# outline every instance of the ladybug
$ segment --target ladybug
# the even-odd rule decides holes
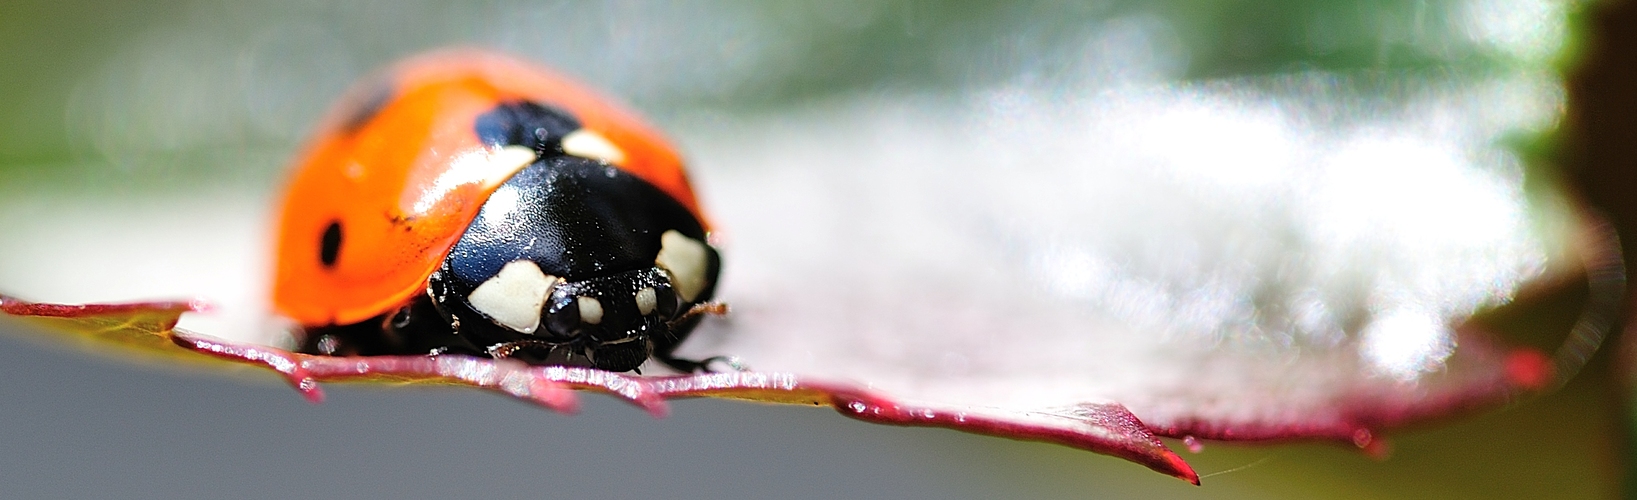
[[[721,261],[678,155],[643,121],[579,85],[536,66],[494,53],[465,50],[424,55],[401,64],[355,88],[327,121],[296,166],[280,208],[272,296],[275,311],[300,326],[300,352],[339,356],[450,354],[517,359],[533,364],[584,366],[616,372],[634,371],[650,357],[686,373],[704,368],[702,362],[675,358],[672,352],[707,312],[722,312],[712,299]]]

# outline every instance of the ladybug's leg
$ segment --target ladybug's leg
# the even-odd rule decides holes
[[[406,354],[405,347],[402,339],[387,329],[382,327],[386,317],[382,316],[349,325],[334,325],[310,327],[304,328],[301,345],[297,349],[298,353],[331,356],[369,356]]]
[[[654,356],[655,359],[676,370],[683,373],[720,373],[730,371],[736,372],[749,370],[736,356],[715,356],[696,361],[674,357],[667,354]],[[727,369],[716,369],[723,366]]]
[[[725,356],[717,356],[699,360],[682,359],[674,356],[673,352],[706,315],[725,315],[729,310],[725,304],[713,302],[695,304],[687,310],[678,315],[667,324],[668,335],[655,339],[653,358],[682,373],[713,373],[723,371],[745,371],[736,358]],[[712,364],[726,365],[727,370],[713,369]]]
[[[482,357],[484,350],[473,344],[465,337],[457,334],[450,320],[442,315],[428,295],[419,295],[409,303],[387,316],[381,327],[382,333],[396,340],[401,354],[456,354]]]
[[[459,338],[451,335],[425,332],[418,328],[394,328],[386,315],[356,324],[307,328],[297,353],[332,356],[365,356],[443,354],[481,355],[481,351]]]

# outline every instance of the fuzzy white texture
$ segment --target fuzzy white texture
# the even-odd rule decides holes
[[[1461,388],[1462,368],[1451,368],[1452,356],[1494,359],[1478,346],[1462,352],[1451,328],[1479,309],[1505,303],[1525,283],[1568,265],[1565,212],[1526,201],[1518,159],[1496,143],[1500,134],[1553,116],[1488,113],[1495,102],[1551,100],[1556,94],[1521,81],[1402,88],[1386,103],[1313,97],[1359,83],[1322,74],[1191,87],[1127,86],[1070,98],[1025,87],[962,96],[960,104],[912,99],[841,103],[745,126],[760,134],[712,134],[725,140],[701,143],[698,165],[707,203],[723,232],[725,268],[719,298],[733,306],[732,321],[707,323],[683,355],[736,355],[751,369],[855,381],[902,399],[1037,409],[1108,400],[1121,402],[1150,424],[1204,416],[1218,422],[1267,422],[1326,412],[1353,395],[1408,396]]]

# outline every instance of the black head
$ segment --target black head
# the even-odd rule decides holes
[[[656,267],[578,281],[566,281],[534,272],[516,272],[507,268],[494,281],[504,293],[490,294],[475,289],[470,291],[453,290],[447,273],[436,273],[429,284],[434,303],[458,323],[457,331],[474,344],[504,350],[504,356],[552,364],[580,364],[611,371],[631,371],[653,355],[655,342],[668,346],[675,341],[671,326],[682,306],[666,273]],[[537,308],[529,293],[519,293],[543,282],[543,301]],[[537,269],[531,261],[513,267]]]
[[[575,282],[560,283],[552,292],[547,302],[543,317],[544,335],[556,342],[580,348],[595,367],[611,371],[628,371],[636,368],[652,354],[654,341],[671,337],[670,323],[677,315],[680,305],[668,277],[657,267]]]

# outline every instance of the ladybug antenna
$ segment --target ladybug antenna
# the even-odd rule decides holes
[[[667,322],[667,328],[673,329],[678,325],[695,317],[707,314],[717,316],[724,316],[729,312],[729,308],[726,304],[718,302],[707,302],[694,305],[682,314]]]

